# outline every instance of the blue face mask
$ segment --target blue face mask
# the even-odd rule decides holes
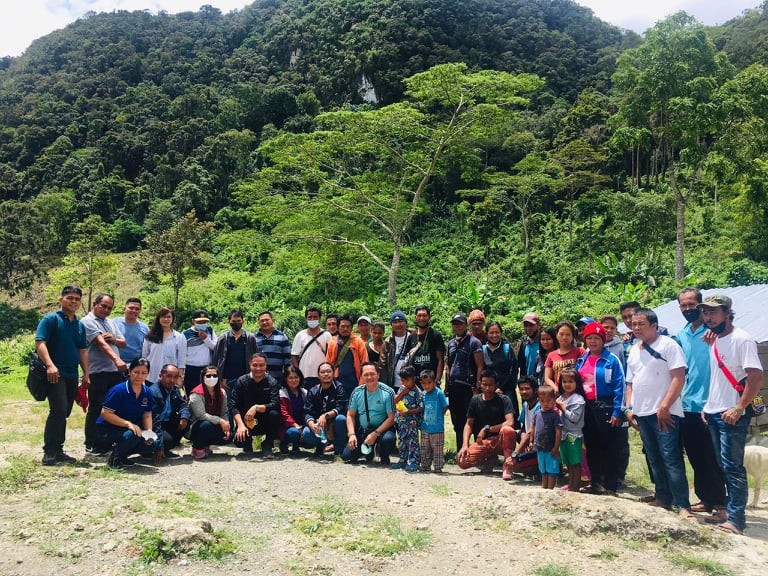
[[[208,324],[206,323],[197,323],[195,326],[195,330],[198,331],[206,331],[208,326]]]

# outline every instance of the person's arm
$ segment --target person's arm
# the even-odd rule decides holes
[[[437,383],[439,384],[443,375],[445,364],[445,350],[436,350],[435,353],[437,360],[436,369],[435,374]]]
[[[130,421],[119,416],[113,411],[103,406],[101,413],[102,419],[106,422],[120,428],[125,428],[131,431],[135,436],[141,436],[141,428]],[[149,429],[151,429],[151,414],[149,414],[150,422]]]
[[[562,436],[562,426],[556,426],[555,433],[555,443],[551,451],[551,455],[554,457],[559,458],[560,447]]]
[[[685,379],[685,367],[676,368],[669,370],[672,376],[672,380],[667,391],[658,408],[657,415],[658,426],[660,431],[665,432],[674,427],[674,422],[670,412],[671,407],[680,396]]]
[[[103,334],[99,333],[91,341],[91,345],[95,346],[103,352],[115,365],[118,371],[122,373],[127,371],[127,364],[122,360],[118,354],[116,354],[110,345],[105,339]]]
[[[545,383],[551,385],[549,386],[557,387],[555,386],[554,377],[554,372],[552,367],[550,366],[546,366],[545,364]]]
[[[472,434],[472,430],[475,418],[467,418],[463,431],[462,436],[463,439],[462,446],[457,455],[457,462],[464,460],[468,455],[468,448],[470,444],[470,438]]]
[[[50,356],[47,344],[44,340],[36,340],[35,345],[36,351],[41,361],[47,366],[47,377],[49,383],[57,383],[60,375],[58,369],[53,362]]]
[[[754,368],[746,368],[747,378],[747,382],[743,391],[735,407],[725,411],[721,416],[724,422],[733,425],[744,415],[747,408],[761,389],[763,380],[763,373],[760,369]]]
[[[207,331],[202,331],[203,336],[201,339],[203,343],[210,352],[214,351],[216,347],[217,342],[217,338],[214,331],[210,334],[208,334]],[[197,333],[200,334],[200,332]]]
[[[82,369],[82,383],[83,387],[87,388],[90,384],[89,362],[86,348],[80,348],[79,351],[79,362]]]
[[[297,424],[290,412],[291,402],[289,398],[283,397],[279,399],[281,420],[283,424],[286,428],[297,427]]]
[[[611,427],[620,427],[623,421],[622,414],[622,407],[624,406],[625,386],[625,374],[620,360],[617,358],[612,363],[612,380],[610,383],[613,394],[613,412],[610,421]]]
[[[348,445],[351,450],[355,450],[358,446],[358,440],[356,436],[355,428],[356,418],[357,411],[352,409],[348,409],[347,414],[347,419],[346,423],[347,427]]]
[[[476,377],[476,386],[479,390],[481,378],[480,375],[484,368],[484,360],[483,356],[482,347],[473,353],[475,364],[477,370]]]

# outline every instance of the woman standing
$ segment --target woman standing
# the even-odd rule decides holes
[[[539,338],[539,350],[535,370],[533,375],[536,379],[539,386],[544,384],[546,359],[550,352],[554,351],[557,346],[556,341],[557,332],[555,328],[549,327],[542,329]]]
[[[622,446],[628,442],[627,427],[621,427],[624,419],[622,411],[625,384],[624,373],[620,360],[605,348],[606,332],[601,324],[594,322],[586,325],[584,332],[585,342],[589,350],[576,362],[576,369],[582,377],[586,403],[586,408],[583,432],[587,455],[587,461],[592,477],[592,485],[584,487],[582,491],[600,494],[606,491],[616,492],[622,467],[621,462]]]
[[[574,367],[577,360],[584,355],[585,351],[584,349],[575,345],[577,336],[577,331],[574,325],[568,321],[562,321],[556,325],[556,335],[558,348],[548,354],[545,364],[545,382],[557,390],[560,372],[564,369],[570,367]]]
[[[162,307],[157,313],[149,332],[146,336],[142,348],[142,356],[150,361],[152,368],[149,374],[149,382],[155,383],[163,366],[171,363],[178,368],[181,381],[183,381],[187,348],[186,338],[179,332],[173,329],[175,318],[174,311],[167,307]]]
[[[519,403],[516,389],[518,368],[516,355],[510,344],[503,340],[503,331],[499,322],[491,321],[486,325],[485,330],[487,337],[487,343],[483,345],[484,367],[492,369],[496,372],[498,379],[498,386],[504,394],[510,398],[513,406],[516,421],[519,415]]]
[[[98,431],[95,447],[104,452],[112,451],[108,461],[108,466],[113,469],[120,469],[134,465],[127,457],[137,452],[146,457],[153,456],[155,465],[159,465],[163,455],[162,436],[158,437],[152,430],[152,393],[146,382],[150,369],[150,362],[144,358],[138,358],[131,362],[129,369],[129,379],[125,382],[114,386],[108,391],[102,407],[101,413],[96,422]]]
[[[191,425],[192,457],[197,460],[204,459],[212,453],[210,447],[213,443],[219,445],[227,443],[231,438],[231,426],[230,426],[226,392],[222,389],[218,369],[214,366],[208,366],[201,373],[201,383],[191,391],[189,398],[189,404],[191,415]]]
[[[378,363],[381,354],[383,349],[385,326],[383,322],[377,321],[372,324],[371,333],[372,340],[366,343],[366,347],[368,354],[368,361]]]

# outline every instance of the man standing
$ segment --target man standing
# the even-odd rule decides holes
[[[178,459],[182,457],[170,450],[178,445],[182,437],[188,429],[190,418],[190,412],[186,402],[182,397],[178,385],[180,370],[173,364],[166,364],[160,370],[158,381],[150,387],[153,400],[152,416],[153,429],[158,436],[162,448],[160,457],[171,459]]]
[[[406,315],[398,309],[390,316],[391,333],[384,341],[382,351],[378,362],[380,373],[381,381],[396,391],[399,385],[399,370],[404,365],[407,354],[415,345],[416,339],[412,331],[408,330]]]
[[[658,320],[654,311],[646,308],[637,308],[632,318],[632,328],[637,340],[630,352],[627,363],[626,390],[626,417],[631,422],[635,418],[639,426],[642,441],[655,486],[656,499],[650,505],[667,508],[674,507],[684,519],[694,518],[689,509],[688,486],[680,443],[680,423],[683,413],[680,395],[685,378],[686,364],[682,349],[673,339],[657,334]]]
[[[454,336],[448,343],[447,360],[446,394],[449,398],[449,407],[451,418],[457,441],[457,451],[462,449],[467,412],[474,390],[479,390],[480,380],[480,374],[484,368],[484,363],[481,342],[469,333],[467,327],[467,317],[462,313],[457,313],[452,317],[451,324]]]
[[[90,384],[88,388],[88,408],[84,426],[86,452],[93,454],[98,432],[96,422],[100,414],[104,400],[109,389],[124,380],[128,365],[119,355],[120,349],[126,347],[126,341],[116,322],[108,318],[114,306],[114,300],[110,295],[102,293],[95,296],[93,308],[82,320],[88,345],[88,358],[90,377]]]
[[[285,333],[275,328],[273,314],[267,310],[259,314],[258,319],[259,329],[255,335],[259,350],[263,354],[267,357],[267,367],[268,371],[279,383],[283,383],[283,375],[285,368],[291,365],[291,343]]]
[[[362,366],[362,385],[355,389],[349,401],[346,424],[348,441],[341,458],[346,462],[354,462],[361,456],[363,445],[371,449],[366,458],[369,461],[373,459],[373,448],[378,441],[381,465],[390,466],[390,454],[395,450],[394,415],[394,391],[387,385],[379,381],[379,370],[376,364],[369,362]]]
[[[710,383],[710,355],[709,346],[701,339],[707,329],[698,305],[702,303],[702,293],[694,288],[685,288],[678,293],[679,309],[688,322],[675,338],[683,349],[687,365],[685,381],[681,395],[684,416],[680,432],[684,448],[694,473],[694,490],[700,502],[692,506],[691,510],[695,512],[712,512],[711,517],[707,518],[707,522],[720,523],[727,521],[725,480],[722,469],[718,461],[707,425],[701,415],[709,393]]]
[[[439,386],[444,369],[445,345],[442,336],[430,326],[431,316],[431,309],[425,305],[418,305],[415,310],[415,318],[416,326],[414,347],[408,353],[405,364],[413,366],[416,371],[418,385],[421,372],[425,370],[433,371],[437,378],[435,383]]]
[[[539,315],[535,313],[531,312],[524,315],[522,321],[525,334],[518,350],[518,364],[520,372],[520,378],[535,374],[537,361],[539,352],[539,337],[541,326]]]
[[[758,356],[756,342],[743,330],[733,326],[732,300],[723,294],[706,297],[700,305],[704,323],[717,336],[711,348],[710,359],[710,387],[708,397],[703,409],[714,444],[715,449],[723,468],[728,495],[727,504],[727,520],[717,525],[720,530],[740,535],[746,527],[745,511],[748,494],[748,483],[743,461],[745,445],[750,421],[753,415],[752,402],[759,391],[763,380],[762,366]]]
[[[342,383],[346,396],[349,397],[354,389],[360,384],[361,366],[369,360],[365,344],[357,335],[352,332],[352,320],[348,315],[342,315],[338,321],[338,334],[329,341],[325,360],[334,367],[334,377]]]
[[[218,369],[223,387],[228,388],[228,382],[233,382],[248,372],[249,359],[258,352],[259,348],[254,335],[243,329],[244,319],[243,311],[239,309],[233,309],[228,316],[230,330],[224,333],[217,341],[214,353],[214,362]]]
[[[138,298],[133,297],[127,299],[124,309],[124,316],[116,318],[114,321],[126,341],[126,346],[119,349],[119,355],[126,365],[130,364],[134,360],[141,357],[143,343],[146,335],[150,330],[147,324],[139,320],[142,307],[142,301]]]
[[[456,459],[460,468],[465,469],[476,466],[486,473],[491,471],[498,455],[503,453],[505,459],[503,467],[503,480],[512,479],[513,460],[512,455],[515,449],[514,410],[511,402],[506,395],[496,393],[498,382],[494,370],[486,369],[480,373],[480,393],[473,397],[469,405],[463,432],[463,442]],[[474,435],[476,442],[470,445],[470,435]]]
[[[74,286],[67,286],[62,289],[59,301],[60,307],[56,312],[46,315],[38,325],[35,338],[35,347],[38,355],[47,368],[49,413],[46,422],[44,436],[44,455],[41,463],[48,466],[60,463],[71,463],[76,460],[63,451],[66,433],[66,421],[70,414],[77,393],[78,381],[78,363],[83,370],[82,383],[86,388],[90,382],[85,329],[75,314],[81,304],[82,290]]]
[[[336,336],[338,333],[338,327],[339,315],[335,313],[331,313],[326,316],[325,327],[326,331],[332,336]]]
[[[250,372],[238,378],[232,389],[231,411],[235,424],[234,446],[242,448],[244,453],[249,454],[253,453],[253,435],[265,435],[262,444],[262,454],[265,459],[272,460],[274,443],[278,436],[280,421],[279,384],[267,371],[267,359],[263,354],[257,353],[250,358]]]
[[[305,310],[305,319],[307,323],[307,328],[297,333],[294,338],[291,353],[291,360],[293,365],[300,369],[304,377],[304,385],[308,390],[320,383],[317,372],[319,365],[326,360],[328,344],[332,337],[330,333],[324,330],[320,326],[322,311],[319,307],[311,306]]]
[[[358,333],[362,341],[367,344],[371,339],[371,334],[372,322],[370,317],[363,315],[358,318],[357,323]]]
[[[212,354],[217,342],[217,338],[204,309],[198,309],[192,313],[192,326],[182,332],[187,342],[187,352],[184,375],[184,388],[187,398],[192,390],[200,384],[200,372],[211,364]]]

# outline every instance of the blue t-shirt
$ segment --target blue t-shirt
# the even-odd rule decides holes
[[[444,420],[444,412],[448,405],[444,392],[438,388],[434,388],[430,393],[423,392],[424,408],[424,416],[421,429],[431,434],[444,432],[445,427]]]
[[[126,346],[118,351],[121,359],[128,364],[141,356],[144,339],[149,330],[148,325],[138,320],[135,324],[128,324],[123,317],[118,317],[113,320],[122,333],[126,341]]]
[[[85,328],[75,315],[71,321],[61,309],[45,316],[38,325],[35,338],[36,341],[45,341],[52,361],[58,369],[61,376],[74,379],[78,378],[78,368],[80,360],[79,350],[87,348],[87,344]],[[58,323],[56,328],[53,327],[54,321]],[[52,333],[56,330],[55,337]]]
[[[687,365],[686,378],[681,394],[682,405],[685,412],[702,412],[709,393],[710,383],[710,347],[700,339],[708,327],[703,322],[695,332],[691,332],[691,324],[689,323],[674,337],[683,349]]]
[[[364,385],[358,386],[352,393],[348,406],[348,410],[356,411],[359,419],[360,425],[365,429],[367,429],[378,426],[387,419],[388,415],[395,411],[394,404],[394,390],[380,381],[377,390],[372,393],[368,392]],[[367,396],[368,410],[367,412],[365,400]],[[370,415],[370,421],[367,419]]]
[[[137,398],[132,389],[129,380],[114,386],[108,391],[102,407],[112,412],[120,417],[133,423],[142,428],[144,413],[152,413],[153,402],[151,390],[148,386],[143,385],[142,390]],[[121,430],[121,428],[105,421],[101,415],[97,418],[97,424],[116,430]]]

